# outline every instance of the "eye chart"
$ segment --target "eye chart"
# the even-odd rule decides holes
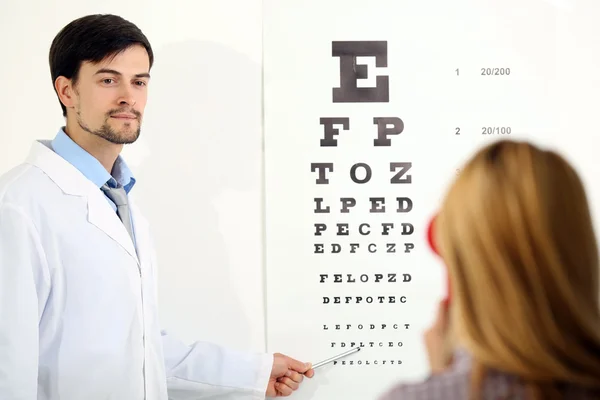
[[[395,383],[423,379],[429,371],[422,336],[433,320],[437,303],[445,294],[445,270],[426,245],[426,226],[462,163],[481,145],[505,138],[530,139],[542,145],[561,148],[572,111],[589,100],[571,87],[573,59],[564,58],[565,54],[581,57],[585,53],[572,50],[579,43],[594,46],[590,30],[594,26],[589,7],[599,16],[597,5],[562,1],[371,1],[339,0],[294,2],[269,0],[264,3],[264,33],[267,341],[269,350],[283,352],[314,363],[357,346],[361,351],[323,368],[293,396],[298,399],[373,399]],[[593,70],[589,63],[582,68]]]

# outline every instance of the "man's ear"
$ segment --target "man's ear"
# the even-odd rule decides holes
[[[58,96],[63,105],[67,108],[73,108],[76,104],[77,99],[76,97],[77,93],[76,89],[73,84],[72,80],[67,78],[63,76],[59,76],[55,81],[55,89]]]

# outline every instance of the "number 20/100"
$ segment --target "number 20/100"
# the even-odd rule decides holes
[[[509,127],[482,127],[482,132],[480,133],[484,135],[499,134],[511,134],[511,128]]]

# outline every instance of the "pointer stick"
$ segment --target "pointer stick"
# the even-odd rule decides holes
[[[312,366],[312,369],[315,369],[338,359],[346,356],[355,352],[356,352],[360,351],[360,347],[357,347],[335,356],[317,363]]]

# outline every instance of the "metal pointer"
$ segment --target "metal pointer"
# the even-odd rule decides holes
[[[322,366],[338,359],[346,356],[355,352],[356,352],[360,351],[360,347],[357,347],[352,349],[338,355],[332,357],[328,359],[321,361],[317,363],[312,366],[312,369],[316,369]]]

